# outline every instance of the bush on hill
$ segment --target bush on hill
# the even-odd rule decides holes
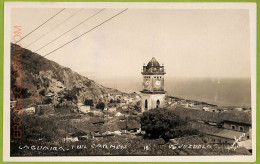
[[[194,130],[191,129],[186,121],[181,119],[172,111],[165,109],[153,109],[151,110],[143,113],[142,117],[141,118],[141,128],[145,131],[147,136],[151,138],[163,138],[164,140],[168,140],[172,138],[180,137],[190,135],[198,134],[198,131]]]

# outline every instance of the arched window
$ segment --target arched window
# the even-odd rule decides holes
[[[146,98],[145,103],[145,109],[149,108],[148,107],[148,102]]]
[[[159,108],[160,102],[158,99],[156,103],[156,108]]]

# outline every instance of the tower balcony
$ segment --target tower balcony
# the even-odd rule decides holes
[[[162,75],[166,74],[166,71],[163,66],[159,66],[161,67],[156,67],[148,68],[148,70],[145,66],[142,70],[141,68],[141,74],[146,75],[158,74],[162,74]]]
[[[164,94],[167,92],[163,90],[155,90],[153,91],[144,89],[140,91],[141,93],[148,94]]]

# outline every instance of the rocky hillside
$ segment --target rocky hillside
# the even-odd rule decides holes
[[[57,104],[67,101],[78,103],[80,102],[83,103],[85,99],[92,99],[94,103],[101,101],[107,101],[106,98],[108,93],[120,94],[121,92],[115,89],[107,88],[73,71],[69,68],[64,67],[60,65],[53,61],[47,59],[31,51],[18,46],[18,45],[11,44],[11,74],[15,74],[15,68],[13,67],[17,61],[21,61],[21,67],[19,67],[20,71],[22,74],[22,85],[23,107],[33,106],[32,105],[45,103],[52,99],[52,103]],[[11,76],[11,101],[13,93],[12,89],[14,85],[20,83]],[[14,57],[21,53],[18,60]]]

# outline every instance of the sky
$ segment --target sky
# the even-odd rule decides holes
[[[152,57],[156,58],[160,64],[164,64],[166,71],[166,76],[171,78],[180,77],[205,78],[250,78],[250,43],[249,20],[249,11],[245,9],[128,9],[128,10],[83,36],[51,54],[45,57],[92,79],[137,79],[142,77],[141,70],[144,63],[147,64]],[[22,40],[22,46],[34,51],[41,47],[71,28],[102,9],[70,9],[66,9],[43,26]],[[22,26],[22,34],[24,36],[48,19],[61,10],[56,8],[49,9],[39,8],[14,8],[11,13],[11,26]],[[39,55],[44,55],[85,32],[123,10],[121,9],[106,9],[49,45],[37,52]],[[53,31],[49,30],[77,12],[79,12]],[[27,47],[32,42],[48,31],[50,32],[40,39]]]

